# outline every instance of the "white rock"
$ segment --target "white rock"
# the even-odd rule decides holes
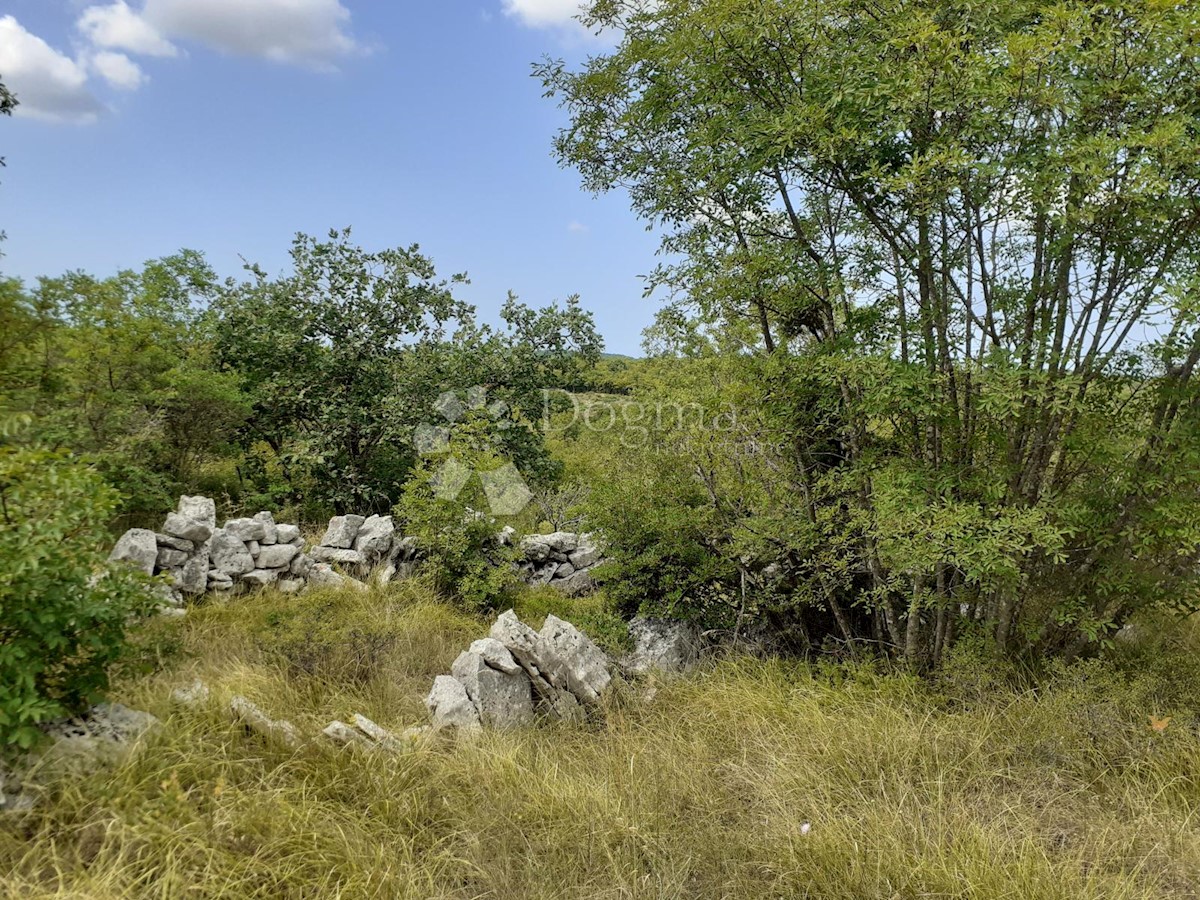
[[[293,559],[298,555],[299,551],[297,547],[285,543],[263,546],[256,558],[257,567],[267,569],[277,569],[289,567]]]
[[[469,648],[469,652],[475,653],[482,657],[489,666],[507,674],[514,674],[523,670],[506,646],[494,638],[490,637],[474,641]]]
[[[403,749],[403,745],[401,741],[396,735],[360,714],[354,714],[353,719],[353,724],[363,735],[380,747],[392,751],[399,751]]]
[[[264,545],[272,545],[278,542],[278,532],[276,524],[271,512],[263,511],[256,514],[253,518],[264,525],[264,536],[258,540]]]
[[[209,525],[214,531],[216,527],[216,506],[213,499],[201,496],[185,496],[180,497],[176,512],[185,518]]]
[[[210,566],[230,577],[244,574],[254,570],[254,561],[244,542],[235,536],[223,530],[218,530],[212,537],[210,545]]]
[[[258,587],[266,587],[274,584],[279,580],[279,575],[278,571],[265,569],[255,569],[250,572],[246,573],[241,576],[241,581],[245,584]]]
[[[343,746],[367,744],[366,738],[352,727],[336,719],[328,725],[321,733],[334,743]]]
[[[452,676],[441,675],[436,678],[430,693],[425,701],[435,729],[454,728],[467,732],[476,731],[481,727],[479,714],[462,683]]]
[[[262,541],[266,535],[266,524],[253,518],[239,518],[226,521],[223,529],[226,533],[243,542]]]
[[[146,529],[129,529],[118,541],[109,557],[111,561],[125,562],[139,568],[148,575],[153,575],[158,556],[158,548],[154,532]]]
[[[212,694],[202,680],[195,679],[190,686],[178,688],[171,693],[172,700],[177,704],[190,707],[198,706],[207,702]]]
[[[625,659],[625,666],[635,672],[645,672],[654,669],[667,672],[680,672],[692,665],[698,657],[700,645],[699,632],[689,623],[674,620],[638,617],[632,620],[627,627],[636,649]]]
[[[578,570],[587,569],[599,562],[602,558],[602,553],[598,547],[592,546],[581,546],[580,548],[569,554],[569,562]]]
[[[183,551],[187,553],[192,553],[196,548],[196,543],[192,541],[187,540],[163,533],[156,533],[155,538],[160,550],[166,547],[171,549]]]
[[[288,524],[280,524],[276,526],[278,543],[292,543],[301,537],[299,526]]]
[[[277,583],[277,587],[280,592],[286,594],[295,594],[300,592],[306,587],[306,581],[302,579],[291,579],[281,578]]]
[[[392,545],[395,528],[392,517],[372,515],[363,522],[357,532],[352,548],[359,553],[367,565],[373,565],[388,555]]]
[[[206,590],[208,578],[209,558],[207,550],[203,550],[187,560],[182,568],[175,576],[174,583],[177,589],[185,593],[195,595],[202,595]]]
[[[555,551],[566,554],[571,552],[577,549],[579,542],[579,535],[567,532],[556,532],[551,534],[539,536],[540,541],[548,546]]]
[[[116,743],[126,743],[157,727],[160,721],[150,713],[131,709],[117,703],[102,703],[91,708],[81,716],[57,721],[45,726],[46,733],[56,740],[64,741],[81,740]]]
[[[246,542],[246,546],[252,557],[257,558],[261,551],[262,547],[259,541],[251,540]]]
[[[516,727],[526,724],[533,719],[532,683],[523,670],[513,674],[507,674],[489,666],[482,655],[466,650],[456,660],[452,667],[452,673],[455,679],[462,684],[478,712],[482,725],[493,728],[505,728]]]
[[[309,571],[308,582],[310,586],[319,587],[332,587],[347,588],[363,592],[369,590],[367,585],[355,579],[343,576],[324,563],[313,565]]]
[[[555,687],[540,671],[539,650],[540,639],[538,633],[520,621],[513,610],[508,610],[497,618],[490,631],[490,636],[502,644],[522,667],[530,679],[539,704],[553,714],[566,719],[577,718],[581,713],[579,703],[575,696],[567,690]]]
[[[323,545],[312,549],[309,555],[314,559],[322,562],[349,565],[361,565],[364,561],[363,555],[358,550],[328,547]]]
[[[560,579],[568,578],[575,573],[576,569],[570,562],[563,562],[556,567],[553,574],[553,578]]]
[[[595,703],[611,681],[606,658],[587,636],[569,623],[550,614],[538,636],[537,653],[541,673],[555,686],[570,691],[584,704]]]
[[[206,522],[191,519],[178,513],[169,513],[161,529],[165,534],[184,539],[197,543],[203,543],[212,535],[214,528]]]
[[[343,549],[352,549],[360,527],[366,521],[364,517],[356,515],[345,515],[332,518],[320,543],[322,546]]]
[[[589,570],[582,570],[575,573],[565,578],[552,582],[552,586],[557,590],[570,597],[581,596],[590,592],[594,589],[594,581]]]
[[[188,554],[182,551],[173,549],[168,547],[160,547],[157,555],[156,564],[159,569],[174,569],[181,568],[188,560]]]
[[[273,720],[254,703],[243,697],[235,695],[230,702],[231,713],[249,730],[267,739],[280,741],[289,746],[297,746],[300,742],[300,735],[291,723],[283,720]]]
[[[311,558],[301,552],[293,560],[288,570],[293,577],[302,579],[307,577],[312,567],[313,563]]]

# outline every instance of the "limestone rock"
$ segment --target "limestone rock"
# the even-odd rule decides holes
[[[187,553],[193,552],[196,548],[195,542],[176,537],[162,533],[156,533],[155,538],[160,550],[165,547]]]
[[[603,555],[597,546],[580,546],[580,548],[569,554],[569,562],[578,570],[587,569],[599,562]]]
[[[541,673],[539,655],[539,634],[520,621],[513,610],[508,610],[496,619],[489,635],[504,646],[522,667],[531,680],[533,691],[540,705],[556,716],[569,719],[577,717],[581,712],[578,700],[570,691],[555,686]]]
[[[246,543],[253,541],[261,542],[266,537],[266,526],[263,522],[250,518],[239,518],[226,521],[224,531],[231,536]]]
[[[276,526],[278,544],[283,543],[290,544],[300,538],[300,530],[298,526],[289,524],[280,524]]]
[[[360,565],[365,561],[359,550],[335,548],[322,545],[312,549],[309,553],[313,559],[323,562],[350,565]]]
[[[452,673],[455,679],[462,684],[478,712],[482,725],[495,728],[509,728],[526,724],[533,719],[532,686],[529,678],[522,670],[510,675],[489,666],[482,655],[466,650],[456,660],[452,667]]]
[[[539,536],[539,540],[543,543],[549,546],[552,551],[567,554],[577,549],[579,542],[579,535],[567,532],[556,532],[551,534]]]
[[[364,517],[356,515],[346,515],[332,518],[321,541],[321,546],[342,549],[351,549],[361,526],[366,521]]]
[[[272,514],[267,511],[263,511],[256,514],[253,519],[262,523],[264,527],[264,533],[263,537],[258,539],[262,545],[272,545],[278,543],[278,530]]]
[[[388,555],[392,545],[395,528],[392,517],[372,515],[363,522],[357,532],[352,548],[359,553],[368,565],[376,563]]]
[[[175,689],[171,694],[172,701],[179,705],[190,707],[200,706],[208,701],[211,695],[209,688],[201,680],[197,679],[187,686]]]
[[[553,578],[558,579],[564,579],[569,577],[575,573],[576,569],[570,562],[564,562],[557,566],[553,574]]]
[[[279,591],[285,594],[296,594],[301,592],[306,586],[306,581],[302,579],[285,578],[281,578],[277,583],[277,587]]]
[[[635,672],[644,672],[655,669],[667,672],[680,672],[692,665],[699,656],[700,638],[698,630],[690,623],[666,619],[637,617],[628,624],[629,632],[636,649],[625,659],[625,666]]]
[[[550,614],[538,636],[537,648],[540,672],[556,687],[570,691],[584,704],[595,703],[611,681],[606,658],[587,636],[569,623]]]
[[[176,574],[174,580],[175,587],[186,594],[199,595],[204,594],[207,586],[208,578],[209,560],[207,551],[201,551],[201,553],[190,558]]]
[[[432,718],[434,729],[455,728],[466,732],[477,731],[481,726],[480,717],[475,705],[471,700],[463,684],[452,676],[441,675],[436,678],[430,693],[425,702]]]
[[[218,530],[212,537],[210,547],[211,567],[230,577],[248,573],[254,569],[254,560],[243,541],[225,530]]]
[[[379,747],[395,752],[402,750],[404,745],[396,735],[360,714],[355,714],[353,718],[354,727]]]
[[[344,576],[336,572],[326,564],[321,563],[312,566],[308,576],[308,582],[310,586],[323,587],[343,587],[361,591],[368,591],[367,585],[355,579]]]
[[[148,575],[153,575],[158,556],[158,549],[155,533],[146,529],[130,529],[118,541],[109,558],[112,561],[126,562],[142,570]]]
[[[494,638],[490,637],[474,641],[469,648],[469,652],[478,654],[490,667],[507,674],[513,674],[522,671],[521,667],[504,644]]]
[[[273,720],[258,706],[244,697],[236,696],[230,700],[230,711],[247,729],[269,740],[276,740],[293,747],[300,743],[300,735],[291,723],[283,720]]]
[[[156,564],[159,569],[174,569],[181,568],[188,560],[188,553],[167,547],[160,547],[157,555]]]
[[[176,511],[179,515],[191,520],[209,525],[212,530],[216,528],[216,506],[213,499],[201,496],[185,496],[180,498]]]
[[[160,530],[165,534],[191,541],[195,543],[202,543],[210,537],[215,529],[207,523],[190,518],[174,512],[169,514]]]
[[[257,567],[267,569],[280,569],[289,567],[292,561],[299,553],[299,549],[289,544],[275,544],[262,547],[256,559]]]
[[[321,733],[332,742],[341,746],[347,746],[367,743],[366,737],[350,726],[338,720],[334,720]]]
[[[279,574],[276,570],[260,569],[255,569],[250,572],[244,574],[240,577],[243,583],[258,587],[266,587],[275,584],[279,578]]]
[[[590,592],[594,589],[594,581],[589,570],[583,570],[557,581],[553,582],[553,587],[569,597],[581,596]]]
[[[289,572],[293,577],[302,579],[307,577],[313,565],[312,559],[301,552],[293,559],[289,568]]]

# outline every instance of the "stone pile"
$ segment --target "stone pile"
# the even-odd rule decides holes
[[[326,564],[338,564],[362,575],[378,570],[378,580],[385,583],[411,574],[418,558],[415,538],[405,538],[397,532],[392,517],[375,515],[365,517],[358,515],[345,515],[332,518],[322,539],[310,554],[315,561]]]
[[[426,701],[435,731],[449,727],[468,734],[484,727],[509,728],[530,723],[538,711],[559,718],[574,718],[586,707],[597,703],[611,681],[608,659],[587,636],[569,623],[550,615],[539,633],[520,621],[511,609],[496,620],[488,638],[476,641],[454,661],[451,675],[438,676]]]
[[[532,585],[550,585],[568,596],[580,596],[590,592],[594,586],[591,570],[604,562],[603,552],[593,536],[585,533],[556,532],[548,535],[531,535],[522,539],[519,546],[521,557],[518,566],[523,581]]]
[[[131,564],[151,575],[168,575],[172,584],[164,599],[169,607],[182,608],[187,596],[200,596],[210,592],[226,593],[274,585],[286,593],[296,593],[310,584],[348,586],[366,590],[362,581],[338,573],[331,563],[363,577],[375,570],[383,583],[411,574],[419,556],[415,540],[398,535],[391,516],[337,516],[331,520],[319,545],[307,553],[298,525],[277,524],[270,512],[261,512],[252,517],[230,519],[217,528],[215,502],[210,498],[184,496],[158,532],[132,528],[121,537],[109,558]]]

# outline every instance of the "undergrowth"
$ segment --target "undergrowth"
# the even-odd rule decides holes
[[[422,696],[469,641],[486,633],[487,621],[458,613],[412,582],[365,594],[315,591],[301,598],[268,593],[195,610],[183,622],[161,622],[145,656],[162,661],[160,672],[125,676],[115,699],[160,715],[164,725],[113,767],[87,771],[44,768],[39,808],[0,821],[0,896],[15,898],[657,898],[1194,897],[1200,890],[1200,757],[1197,653],[1187,636],[1047,672],[1032,681],[969,652],[952,659],[940,678],[921,680],[876,664],[830,665],[725,656],[684,677],[618,683],[588,722],[485,735],[471,744],[431,738],[398,758],[311,742],[294,751],[257,742],[229,722],[228,697],[240,693],[310,734],[357,711],[396,731],[425,721]],[[524,596],[518,611],[536,627],[548,612],[592,623],[615,649],[621,643],[601,600],[565,601],[538,593]],[[192,710],[171,707],[170,691],[196,677],[212,688],[210,701]]]

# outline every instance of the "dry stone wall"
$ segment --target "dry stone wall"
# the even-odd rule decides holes
[[[413,574],[422,557],[416,538],[400,535],[391,516],[341,515],[331,519],[317,546],[308,550],[298,525],[277,523],[270,512],[260,512],[251,517],[230,519],[218,528],[215,501],[201,496],[183,496],[158,531],[132,528],[119,539],[109,558],[131,564],[151,575],[168,575],[171,584],[164,599],[169,609],[181,610],[189,596],[198,597],[210,592],[226,594],[271,586],[290,594],[312,586],[336,585],[366,590],[365,579],[371,576],[384,583]],[[591,534],[560,533],[528,536],[519,542],[517,570],[522,580],[533,585],[547,584],[573,597],[593,590],[592,572],[603,560],[602,550]],[[515,533],[508,527],[498,536],[501,543],[511,544]]]

